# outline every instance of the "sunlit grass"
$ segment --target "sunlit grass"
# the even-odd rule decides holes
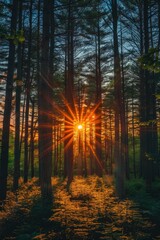
[[[12,239],[19,239],[18,236],[22,239],[27,235],[29,239],[51,239],[60,240],[65,239],[69,240],[114,239],[146,240],[157,239],[152,237],[156,226],[143,214],[142,210],[140,210],[139,205],[128,199],[121,201],[115,196],[115,191],[110,178],[100,178],[96,176],[91,176],[86,178],[80,177],[75,177],[72,183],[71,182],[69,193],[66,189],[67,181],[62,181],[58,178],[52,178],[53,194],[53,205],[51,211],[51,215],[46,215],[43,217],[43,209],[39,200],[40,198],[40,190],[37,184],[37,179],[34,179],[27,184],[22,184],[16,194],[9,192],[6,203],[3,210],[0,213],[0,226],[4,235],[8,236]]]

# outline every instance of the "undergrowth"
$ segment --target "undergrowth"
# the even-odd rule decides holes
[[[126,184],[126,188],[127,196],[135,202],[136,202],[139,204],[141,211],[144,215],[149,217],[152,221],[153,222],[160,224],[160,179],[156,179],[156,181],[152,183],[152,188],[150,193],[147,193],[145,189],[145,183],[143,179],[136,178],[138,179],[134,179],[131,181],[127,181]]]
[[[4,240],[11,239],[25,240],[36,239],[43,240],[47,239],[62,240],[99,240],[103,239],[108,240],[118,240],[122,239],[135,240],[152,240],[160,239],[159,237],[158,226],[152,221],[152,217],[146,211],[150,212],[147,207],[148,206],[141,208],[141,203],[139,204],[135,199],[133,200],[134,197],[140,195],[144,196],[143,182],[139,181],[126,186],[128,192],[128,196],[132,196],[132,200],[128,199],[121,201],[115,196],[115,190],[112,183],[112,179],[104,178],[100,178],[95,176],[84,178],[76,176],[71,184],[68,192],[66,189],[67,181],[62,181],[57,178],[52,178],[53,192],[53,206],[47,210],[47,206],[43,209],[40,196],[40,190],[36,179],[34,179],[27,184],[20,187],[16,194],[8,192],[6,203],[0,213],[0,239]],[[152,207],[152,213],[156,212],[159,207],[154,201]],[[149,196],[142,201],[148,201]]]

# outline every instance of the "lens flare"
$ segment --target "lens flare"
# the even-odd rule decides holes
[[[52,99],[49,99],[49,96],[46,96],[46,101],[50,104],[51,108],[50,113],[43,112],[43,116],[53,118],[53,127],[52,125],[54,135],[53,140],[53,145],[48,147],[45,152],[49,152],[52,149],[57,155],[57,159],[60,158],[60,164],[62,164],[63,152],[67,151],[72,144],[74,149],[73,160],[75,167],[79,160],[80,162],[80,168],[84,167],[89,169],[92,161],[97,163],[100,168],[104,171],[104,167],[103,164],[97,155],[96,150],[96,145],[100,145],[99,139],[101,138],[101,134],[95,130],[99,129],[100,115],[101,114],[96,112],[100,105],[100,102],[94,105],[91,101],[84,104],[79,105],[77,98],[74,98],[72,102],[67,101],[64,94],[60,91],[58,94],[59,98],[58,102]],[[44,125],[46,126],[39,126],[46,129],[51,126]],[[84,94],[82,101],[84,103],[86,99]],[[46,138],[48,137],[46,132]],[[78,154],[81,153],[81,155]]]

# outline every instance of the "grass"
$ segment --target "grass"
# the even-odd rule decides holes
[[[158,239],[158,221],[153,221],[152,215],[147,213],[152,208],[152,214],[156,214],[156,212],[159,207],[158,203],[152,201],[152,207],[149,204],[151,199],[147,198],[142,199],[144,204],[146,200],[146,205],[141,208],[141,201],[139,204],[137,199],[133,199],[134,195],[144,196],[143,186],[143,182],[137,180],[133,183],[128,183],[128,196],[132,197],[132,200],[128,199],[121,201],[115,196],[115,191],[111,179],[107,177],[103,178],[104,179],[94,176],[85,178],[79,177],[75,177],[70,187],[69,192],[66,189],[66,180],[62,181],[58,178],[52,178],[53,194],[53,205],[50,207],[43,208],[40,195],[40,190],[36,179],[34,179],[25,185],[22,184],[16,195],[9,191],[6,203],[0,214],[0,239],[5,240],[10,239],[27,240],[31,239],[78,240],[88,240],[113,239],[117,240],[121,239],[138,240],[154,240]],[[157,189],[159,185],[154,187]]]

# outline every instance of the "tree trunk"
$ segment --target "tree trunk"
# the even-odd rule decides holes
[[[72,6],[72,0],[69,0],[68,5],[68,51],[67,58],[68,56],[67,63],[67,72],[65,81],[66,81],[65,85],[65,89],[66,107],[67,116],[65,120],[65,135],[64,148],[65,154],[64,152],[65,158],[66,170],[68,179],[67,186],[68,188],[73,178],[73,116],[72,114],[74,110],[74,56],[73,35],[74,31],[73,20],[73,10],[71,6]]]
[[[145,124],[144,124],[146,116],[145,103],[146,95],[145,83],[144,74],[144,70],[140,68],[140,74],[139,72],[140,80],[140,177],[144,177],[145,161],[145,147],[146,143],[145,130]],[[143,5],[141,2],[139,7],[140,25],[140,53],[142,56],[144,52],[143,29]]]
[[[158,0],[157,0],[158,4],[157,2],[158,6],[158,30],[159,28],[158,37],[158,49],[160,49],[160,1]]]
[[[52,104],[52,89],[50,86],[50,82],[49,75],[50,77],[49,64],[49,50],[50,28],[50,6],[51,0],[44,0],[43,3],[43,25],[42,44],[41,67],[41,75],[39,89],[39,119],[38,117],[39,125],[39,150],[40,172],[40,179],[42,199],[44,204],[52,201],[52,189],[51,185],[52,163],[52,118],[51,114]]]
[[[153,165],[156,161],[156,159],[158,155],[158,139],[157,134],[156,113],[156,108],[155,89],[155,85],[154,81],[153,76],[148,70],[145,70],[145,80],[146,92],[145,107],[146,111],[145,128],[146,145],[145,152],[145,164],[146,168],[145,171],[146,187],[149,192],[151,190],[151,186],[153,179]],[[147,54],[149,50],[149,39],[148,12],[149,4],[148,0],[144,0],[144,40],[145,54]]]
[[[135,119],[134,114],[134,86],[132,81],[132,115],[131,117],[132,121],[131,119],[132,127],[132,145],[133,157],[133,161],[132,159],[133,163],[133,174],[136,179],[137,172],[136,174],[136,153],[135,148],[136,150],[135,145],[135,124],[134,117]]]
[[[7,185],[8,165],[9,145],[9,139],[10,121],[11,111],[12,101],[13,81],[14,70],[15,56],[15,47],[14,40],[10,39],[9,46],[8,67],[8,72],[7,76],[5,100],[4,115],[3,121],[2,140],[2,146],[0,164],[0,201],[2,201],[6,199]],[[11,22],[11,36],[15,36],[14,35],[16,31],[17,20],[18,10],[18,0],[13,0],[13,4]]]
[[[32,109],[31,124],[31,132],[30,136],[31,134],[30,139],[30,150],[31,166],[31,177],[32,179],[35,175],[34,166],[34,121],[35,107],[35,103],[34,101],[36,100],[32,99]]]
[[[15,121],[15,134],[14,153],[14,171],[13,184],[13,188],[15,192],[18,188],[18,183],[20,175],[20,107],[21,95],[22,77],[22,43],[19,42],[18,45],[18,54],[17,59],[18,63],[17,70],[17,75],[16,94],[16,100]],[[23,30],[22,29],[22,1],[19,1],[19,31]]]
[[[122,29],[121,31],[121,76],[122,94],[121,109],[120,113],[121,119],[121,148],[124,148],[120,150],[123,156],[122,157],[122,158],[125,163],[125,174],[127,179],[129,179],[130,175],[129,170],[129,161],[128,144],[128,117],[126,113],[125,102],[125,83],[124,68],[123,43]]]
[[[125,117],[124,104],[122,96],[122,83],[121,74],[120,61],[118,45],[117,24],[118,26],[117,5],[117,0],[112,0],[112,8],[113,26],[113,30],[114,50],[114,76],[115,80],[114,84],[115,94],[115,157],[116,185],[117,195],[122,199],[125,195],[124,185],[125,173],[125,156],[124,151],[125,137],[124,132],[125,134]],[[120,134],[121,131],[121,136]]]
[[[28,132],[29,120],[29,103],[30,97],[31,79],[31,54],[32,48],[31,50],[32,44],[32,10],[33,0],[30,0],[30,4],[29,19],[29,32],[28,49],[28,61],[27,68],[26,85],[26,104],[25,121],[25,132],[24,149],[24,182],[25,184],[28,180],[28,173],[29,167],[28,152],[29,154],[28,148],[29,130]]]
[[[38,93],[38,136],[39,134],[40,129],[39,122],[39,117],[41,113],[40,111],[40,107],[41,101],[40,103],[41,95],[41,89],[40,72],[40,16],[41,4],[41,0],[38,0],[37,7],[37,48],[36,61],[37,73],[37,77]],[[39,181],[41,184],[41,169],[40,156],[38,156],[39,158]],[[38,139],[38,154],[40,154],[40,146],[39,142],[40,142]]]
[[[101,63],[100,59],[101,55],[100,46],[100,32],[99,19],[99,15],[98,17],[98,24],[97,31],[96,50],[96,103],[98,106],[95,113],[96,114],[95,125],[95,131],[96,157],[96,174],[100,177],[102,176],[103,172],[102,152],[101,133],[101,129],[102,125],[101,121],[102,121],[101,117],[102,111],[102,89],[101,82],[102,84],[101,67]]]

